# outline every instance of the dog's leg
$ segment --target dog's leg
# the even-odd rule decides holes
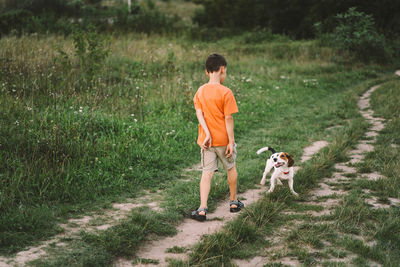
[[[283,185],[283,184],[279,178],[278,176],[276,179],[278,185]]]
[[[298,196],[298,193],[295,192],[293,188],[293,182],[294,184],[293,177],[290,177],[288,182],[291,193],[297,196]]]
[[[270,182],[270,188],[267,192],[267,193],[271,193],[273,192],[275,187],[276,173],[274,172],[271,177]]]
[[[260,182],[261,185],[265,185],[266,180],[266,176],[271,169],[272,169],[273,165],[273,164],[269,158],[266,163],[266,165],[262,178]]]

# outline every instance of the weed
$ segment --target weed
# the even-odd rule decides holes
[[[181,253],[185,253],[187,250],[186,248],[177,246],[173,246],[172,248],[167,249],[167,251],[165,252],[172,253],[177,253],[177,254]]]

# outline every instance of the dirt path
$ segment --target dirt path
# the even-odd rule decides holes
[[[186,259],[189,251],[200,239],[202,235],[215,233],[219,230],[228,222],[234,219],[240,213],[229,213],[228,200],[224,200],[219,203],[215,211],[207,215],[207,222],[200,222],[190,219],[185,219],[178,227],[178,234],[174,236],[145,243],[142,248],[137,254],[138,258],[156,260],[159,264],[145,264],[141,263],[134,265],[137,266],[168,266],[167,259]],[[249,205],[260,199],[262,193],[266,192],[266,187],[259,186],[255,189],[251,189],[242,194],[238,195],[240,199],[244,199],[245,205]],[[324,141],[317,141],[309,147],[305,148],[304,153],[305,157],[303,161],[308,160],[314,154],[327,145],[329,144]],[[122,267],[133,266],[130,260],[120,258],[116,261],[115,266]],[[168,250],[175,246],[187,249],[185,253],[169,253]]]
[[[329,215],[339,204],[341,199],[348,194],[348,191],[340,189],[345,185],[349,184],[350,179],[366,179],[375,180],[385,178],[380,174],[375,172],[366,174],[358,174],[355,168],[350,165],[361,162],[364,158],[366,153],[374,150],[373,144],[380,132],[384,127],[383,118],[373,117],[373,111],[370,106],[370,95],[380,86],[378,85],[371,88],[367,91],[359,98],[358,105],[361,114],[371,126],[365,135],[369,140],[362,140],[358,143],[357,147],[348,153],[350,160],[346,163],[339,163],[335,165],[336,172],[330,177],[325,178],[319,183],[319,187],[309,192],[309,199],[305,204],[320,206],[324,209],[317,211],[300,212],[293,210],[285,212],[289,215],[307,215],[312,218],[312,224],[321,224],[320,216]],[[280,263],[290,266],[298,266],[303,265],[297,257],[287,255],[294,255],[288,243],[290,233],[303,223],[307,221],[295,219],[289,221],[279,229],[270,240],[272,245],[267,249],[261,255],[249,260],[233,260],[240,267],[245,267],[250,266],[255,267],[262,266],[267,263]],[[364,190],[365,196],[364,201],[372,206],[372,208],[388,208],[392,205],[398,206],[400,203],[400,199],[389,198],[390,204],[386,204],[378,203],[376,197],[370,196],[368,190]],[[338,264],[351,265],[351,261],[357,256],[354,253],[347,251],[341,255],[336,256],[331,254],[331,258],[325,258],[325,260],[338,263]],[[338,248],[327,242],[324,245],[324,250],[329,249],[336,250]],[[362,236],[358,236],[361,240],[366,241],[368,245],[374,244],[374,241]],[[307,249],[313,253],[319,253],[323,252],[310,247]],[[371,261],[368,266],[379,266],[379,264]],[[400,76],[400,70],[395,73]],[[348,178],[353,176],[357,178]],[[347,254],[344,258],[343,254]]]

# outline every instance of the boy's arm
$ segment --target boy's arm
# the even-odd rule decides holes
[[[201,146],[202,149],[207,149],[205,148],[211,147],[212,142],[211,135],[209,131],[208,127],[204,118],[203,113],[201,109],[196,109],[196,114],[199,122],[204,131],[205,131],[206,137],[202,145]]]
[[[230,114],[225,116],[225,120],[226,128],[228,136],[229,142],[225,153],[227,158],[231,157],[233,153],[233,149],[235,141],[234,138],[234,122],[232,114]]]

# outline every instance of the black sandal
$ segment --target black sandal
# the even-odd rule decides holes
[[[204,221],[206,220],[207,208],[201,208],[197,209],[198,210],[192,212],[191,214],[191,218],[196,220],[199,221]],[[201,215],[198,213],[203,212],[205,213],[205,215]]]
[[[230,202],[230,211],[231,213],[235,212],[239,212],[243,207],[244,209],[244,203],[240,202],[242,201],[236,200],[237,201],[233,200],[231,201]],[[236,205],[236,208],[234,208],[231,206]]]

